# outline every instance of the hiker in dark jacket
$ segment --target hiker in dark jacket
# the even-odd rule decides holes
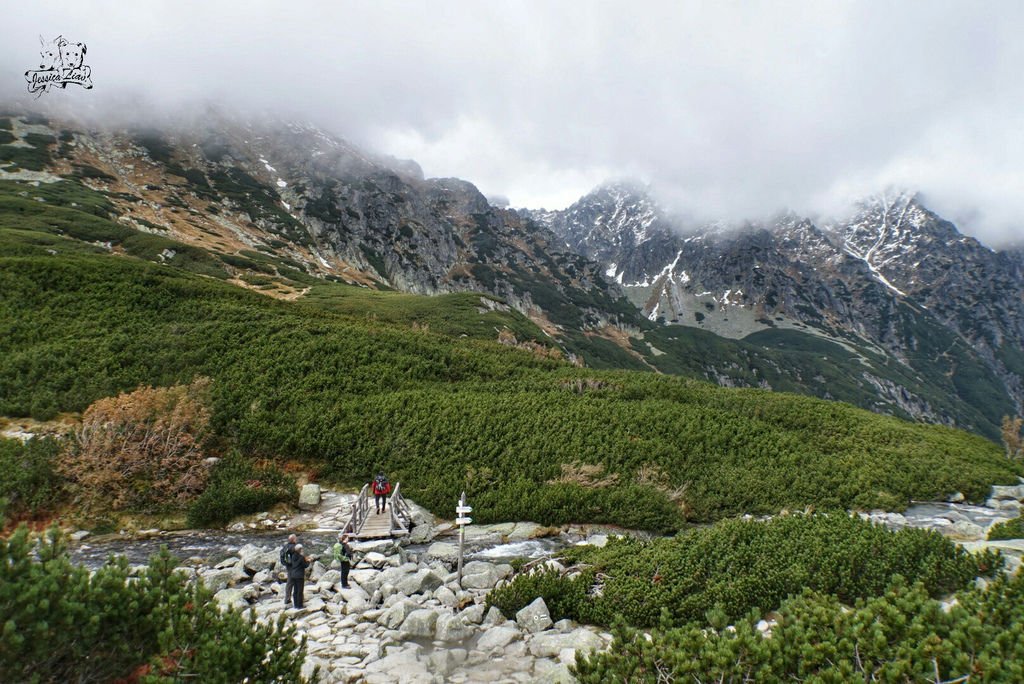
[[[285,601],[288,602],[290,596],[293,598],[295,609],[301,609],[303,606],[305,573],[309,565],[309,558],[302,553],[303,548],[302,544],[296,544],[293,550],[290,563],[287,572],[287,580],[285,592]]]
[[[290,534],[286,543],[281,549],[279,558],[280,562],[286,570],[290,564],[291,555],[294,551],[294,548],[298,542],[296,534]]]
[[[332,548],[333,559],[339,563],[341,575],[341,584],[343,588],[349,588],[348,579],[350,568],[353,558],[353,552],[348,542],[349,538],[347,534],[338,534],[338,541]]]

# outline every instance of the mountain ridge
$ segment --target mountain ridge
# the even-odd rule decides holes
[[[1024,286],[1018,250],[991,250],[924,206],[916,193],[890,192],[863,199],[845,220],[816,221],[791,212],[741,224],[695,224],[671,217],[642,185],[617,183],[600,186],[563,211],[535,214],[576,249],[602,263],[607,277],[620,284],[649,320],[704,329],[737,340],[771,329],[795,329],[884,354],[926,382],[939,382],[966,402],[978,402],[984,392],[994,391],[998,398],[985,400],[989,435],[999,420],[998,412],[1019,413],[1024,399],[1022,390],[1024,334]],[[864,378],[895,399],[906,405],[918,405],[917,418],[963,425],[951,416],[935,412],[904,388],[881,389],[888,384],[875,375]],[[930,338],[942,338],[953,352],[928,348],[925,360],[921,338],[927,328]],[[947,374],[953,382],[940,381],[939,374]],[[973,375],[984,390],[973,386]]]

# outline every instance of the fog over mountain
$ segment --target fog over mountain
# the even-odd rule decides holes
[[[634,176],[650,182],[664,204],[698,217],[731,220],[765,216],[785,207],[804,214],[835,213],[851,199],[895,185],[921,192],[935,210],[992,247],[1024,238],[1024,114],[1024,90],[1018,73],[1024,54],[1018,31],[1024,24],[1024,5],[1017,3],[920,2],[608,3],[245,3],[7,3],[0,31],[0,99],[31,104],[23,73],[38,66],[40,36],[85,42],[95,88],[45,92],[36,104],[147,119],[150,111],[177,112],[207,102],[244,112],[270,110],[282,116],[314,122],[359,144],[420,163],[427,176],[455,176],[472,181],[488,196],[505,195],[513,206],[562,208],[610,177]]]

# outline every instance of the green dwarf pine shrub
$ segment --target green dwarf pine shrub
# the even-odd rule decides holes
[[[612,539],[605,548],[573,547],[564,552],[565,561],[582,566],[582,574],[574,578],[546,574],[522,575],[491,593],[488,600],[508,617],[540,595],[544,597],[554,619],[572,618],[582,622],[610,625],[618,618],[638,627],[655,626],[667,618],[672,625],[707,621],[709,613],[734,621],[753,609],[768,611],[807,588],[835,596],[847,603],[883,593],[897,574],[922,584],[930,596],[940,596],[960,589],[979,574],[992,574],[1002,563],[998,553],[969,554],[936,532],[916,529],[893,531],[844,513],[782,516],[768,521],[724,520],[708,528],[695,529],[669,539]]]
[[[859,599],[849,606],[830,595],[809,590],[784,602],[773,617],[776,622],[767,637],[757,627],[762,615],[754,610],[726,629],[708,629],[697,622],[675,627],[662,626],[646,634],[619,622],[614,630],[615,640],[609,651],[577,659],[575,673],[582,684],[595,684],[612,681],[645,682],[688,681],[726,684],[799,682],[844,683],[850,681],[1012,683],[1024,682],[1024,574],[1011,579],[1001,577],[985,589],[965,590],[951,606],[932,599],[922,582],[910,586],[898,575],[883,596]]]
[[[263,626],[233,610],[221,610],[202,583],[187,581],[185,574],[174,570],[175,561],[166,550],[152,557],[149,566],[135,577],[123,556],[93,573],[70,562],[60,532],[53,528],[37,545],[23,525],[9,538],[0,541],[0,681],[29,683],[106,682],[132,677],[151,684],[190,681],[217,682],[304,682],[301,671],[305,655],[305,639],[295,641],[295,629],[283,620]]]

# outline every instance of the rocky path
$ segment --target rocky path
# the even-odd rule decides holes
[[[258,621],[266,623],[284,614],[308,640],[307,674],[319,666],[322,682],[572,682],[568,669],[578,652],[588,653],[610,646],[611,634],[567,621],[553,622],[541,598],[522,610],[511,620],[506,620],[496,608],[486,609],[486,593],[512,574],[511,565],[473,560],[465,565],[462,585],[443,557],[447,550],[439,547],[440,557],[428,551],[415,558],[392,541],[354,544],[363,557],[350,575],[350,588],[340,586],[340,573],[315,563],[304,593],[304,607],[298,610],[284,605],[282,572],[277,549],[249,545],[211,570],[199,572],[199,578],[215,592],[217,602],[255,613]]]

